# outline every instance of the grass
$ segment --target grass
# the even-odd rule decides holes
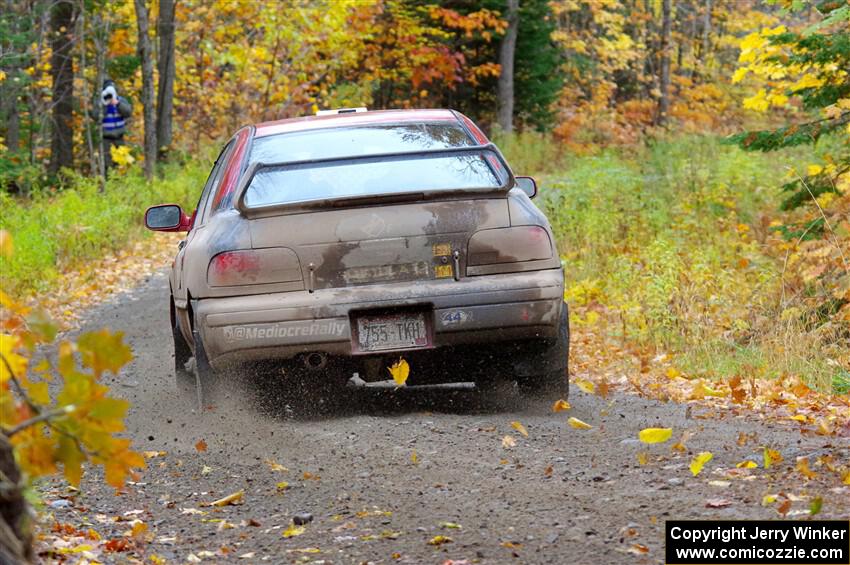
[[[209,165],[196,160],[185,164],[170,164],[163,169],[161,177],[148,184],[136,167],[125,173],[115,173],[107,183],[104,191],[100,192],[97,180],[80,176],[71,176],[62,189],[36,194],[29,198],[16,198],[0,191],[0,229],[7,230],[13,237],[14,253],[11,258],[0,258],[0,287],[9,294],[20,296],[49,291],[64,270],[77,267],[88,261],[121,248],[136,239],[147,236],[143,221],[145,207],[158,203],[176,202],[191,210],[197,200],[209,170]]]
[[[840,331],[810,328],[794,315],[802,306],[782,300],[782,274],[785,243],[770,224],[783,219],[778,206],[785,163],[806,163],[807,150],[770,155],[746,153],[710,137],[685,137],[658,141],[646,146],[607,150],[591,156],[564,156],[554,141],[531,133],[501,143],[515,170],[537,174],[542,186],[538,204],[545,209],[559,240],[559,247],[566,269],[567,299],[574,304],[574,323],[589,326],[629,345],[659,352],[674,353],[680,370],[688,374],[708,377],[801,375],[819,389],[827,389],[847,370],[835,361],[835,349],[847,348],[847,327]]]

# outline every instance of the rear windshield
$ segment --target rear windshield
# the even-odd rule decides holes
[[[413,123],[325,129],[280,134],[254,139],[249,162],[260,162],[269,164],[317,159],[351,157],[376,154],[469,146],[475,143],[457,122],[443,123]]]
[[[244,202],[248,208],[375,195],[464,190],[486,190],[497,189],[507,184],[507,173],[494,153],[483,150],[479,152],[468,152],[452,154],[442,152],[436,155],[407,155],[399,157],[374,159],[344,159],[327,162],[277,166],[260,169],[254,176],[245,194]]]

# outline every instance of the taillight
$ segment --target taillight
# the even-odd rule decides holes
[[[554,267],[557,261],[554,255],[552,243],[546,230],[539,226],[518,226],[514,227],[483,230],[476,233],[469,239],[467,259],[467,276],[490,274],[514,272]]]
[[[298,257],[292,250],[284,248],[268,248],[264,249],[230,251],[216,254],[209,263],[207,275],[208,284],[212,287],[264,284],[303,281]]]

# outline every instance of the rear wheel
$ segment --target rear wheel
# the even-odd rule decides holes
[[[174,365],[176,385],[179,392],[185,394],[195,393],[196,382],[196,378],[192,367],[194,363],[191,348],[184,338],[179,326],[174,305],[172,300],[170,308],[172,331],[174,350]]]
[[[518,382],[522,394],[529,396],[560,398],[567,399],[569,394],[569,378],[568,371],[569,349],[569,325],[568,306],[564,303],[560,317],[557,337],[554,341],[548,344],[537,364],[543,371],[520,378]]]

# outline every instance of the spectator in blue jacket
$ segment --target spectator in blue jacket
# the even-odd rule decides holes
[[[132,113],[132,106],[126,99],[118,95],[114,81],[108,79],[104,81],[101,97],[102,103],[102,132],[105,173],[109,171],[113,164],[111,152],[112,147],[124,145],[123,138],[126,128],[126,121]]]

